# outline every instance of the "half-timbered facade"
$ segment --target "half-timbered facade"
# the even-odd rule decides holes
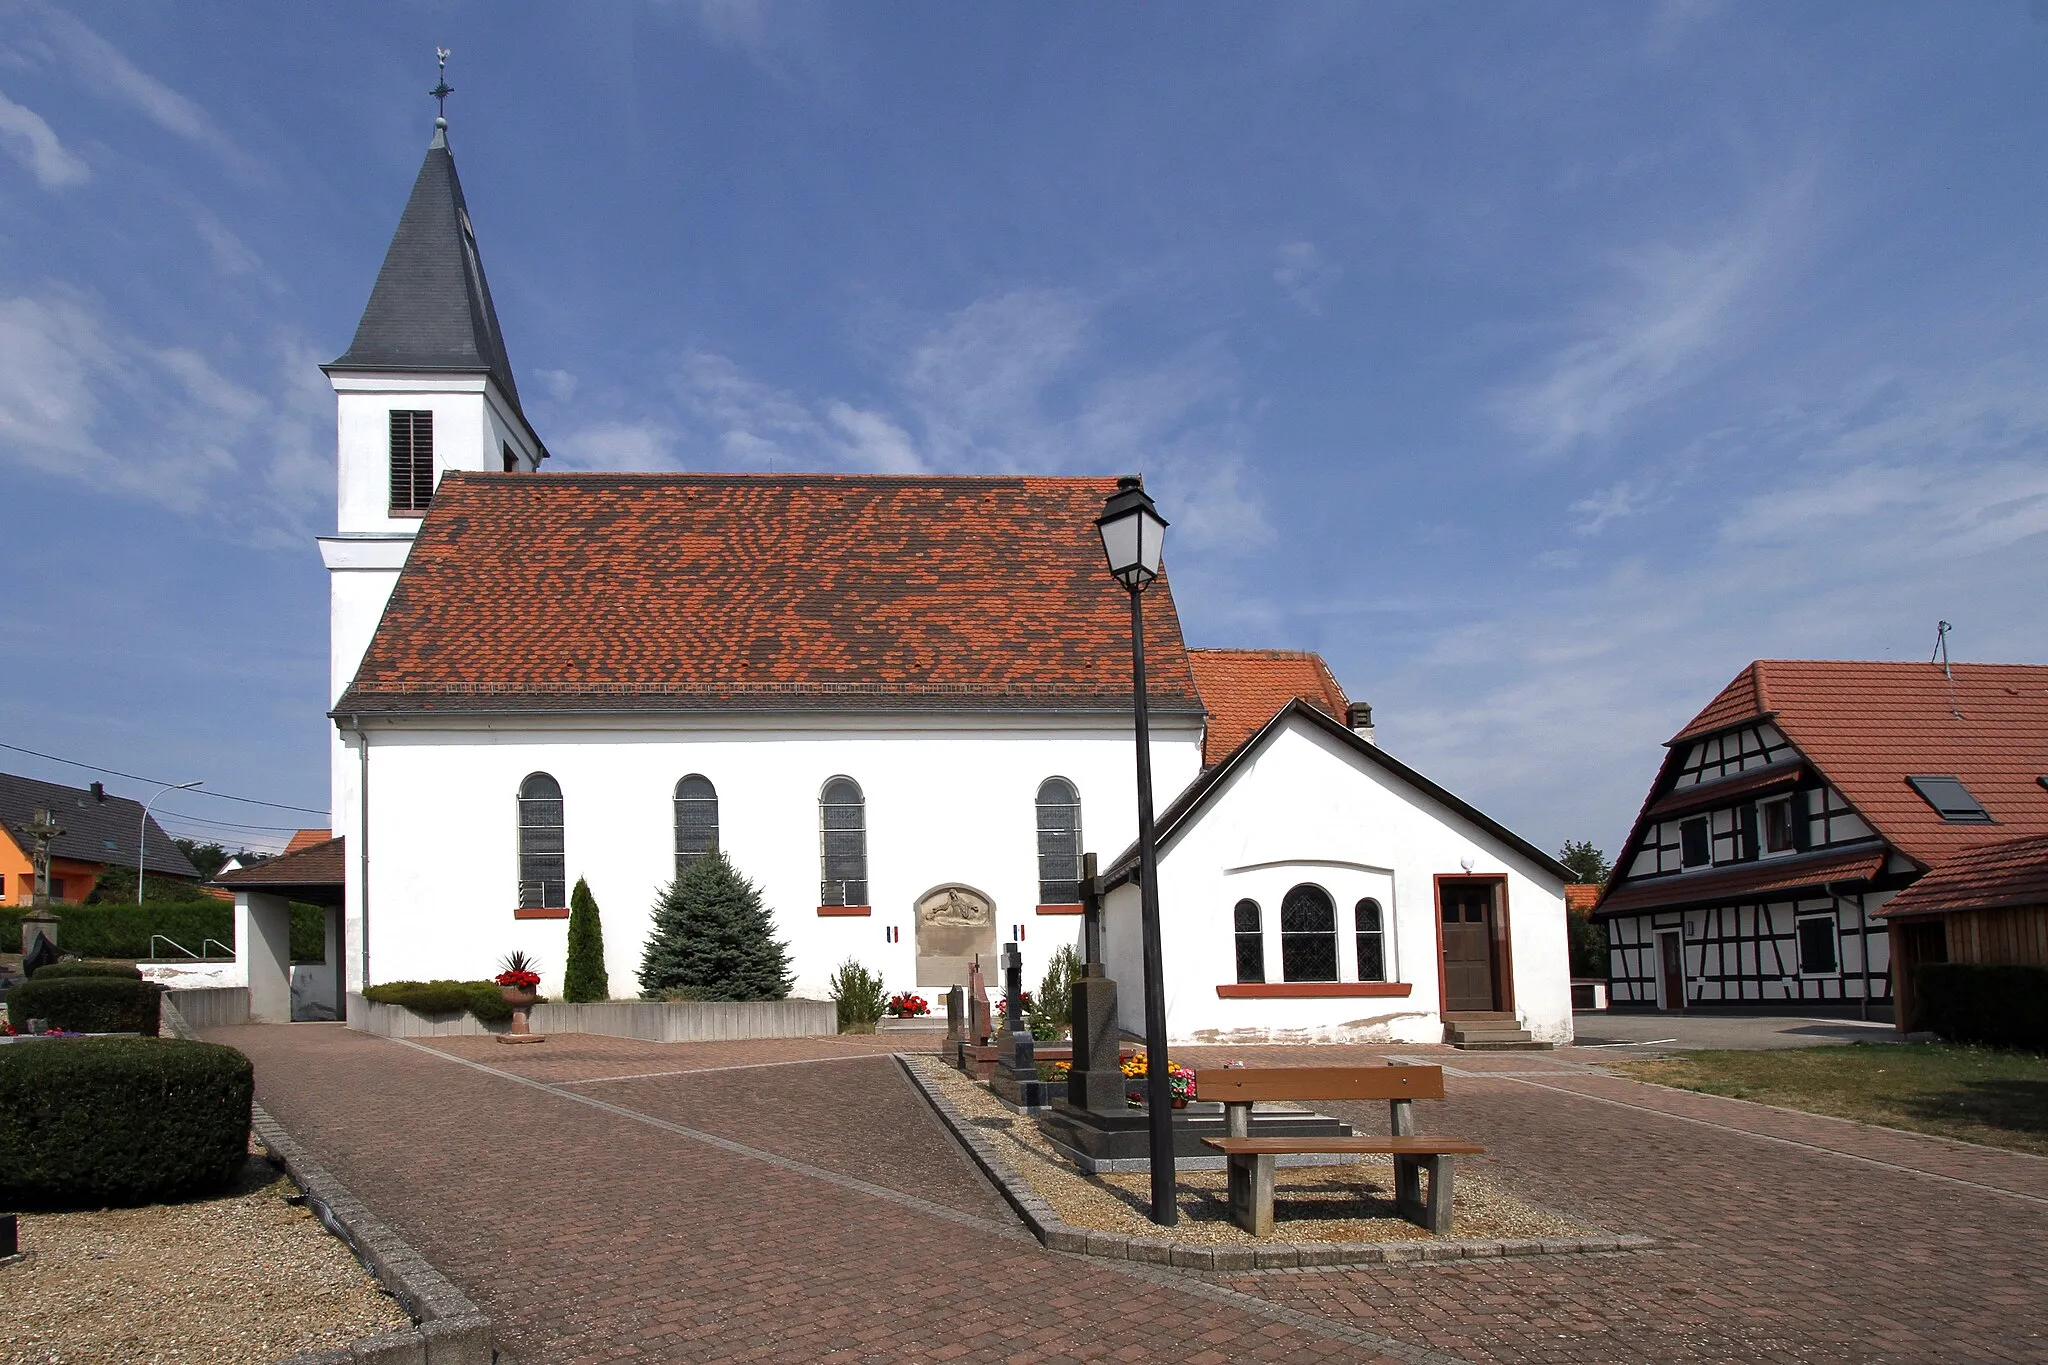
[[[1814,661],[1759,661],[1750,665],[1673,739],[1594,917],[1609,926],[1611,1000],[1616,1007],[1676,1009],[1702,1006],[1889,1005],[1893,998],[1888,935],[1878,909],[1938,860],[1966,847],[2048,828],[2048,792],[2037,779],[2048,770],[2048,668],[2014,665],[1935,665]]]

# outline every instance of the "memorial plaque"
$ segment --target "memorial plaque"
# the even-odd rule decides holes
[[[969,887],[955,884],[939,887],[918,901],[915,912],[917,985],[921,987],[947,987],[967,984],[969,967],[977,955],[994,956],[996,945],[995,910],[987,897]]]

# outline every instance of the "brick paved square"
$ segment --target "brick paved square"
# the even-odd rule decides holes
[[[256,1059],[259,1097],[286,1126],[489,1313],[516,1360],[1215,1361],[1316,1359],[1493,1362],[2042,1360],[2048,1161],[1623,1082],[1562,1058],[1472,1058],[1449,1053],[1450,1097],[1425,1124],[1486,1143],[1486,1172],[1528,1200],[1659,1239],[1651,1252],[1211,1276],[1055,1254],[1030,1239],[885,1056],[905,1039],[820,1039],[728,1044],[648,1044],[584,1037],[515,1050],[468,1038],[411,1046],[318,1024],[216,1031]],[[1282,1049],[1212,1054],[1297,1064],[1362,1057],[1367,1049]],[[1384,1126],[1384,1107],[1361,1106],[1360,1126]]]

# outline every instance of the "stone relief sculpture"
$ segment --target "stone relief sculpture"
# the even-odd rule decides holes
[[[947,987],[966,984],[969,968],[977,954],[992,965],[996,944],[994,904],[982,893],[966,885],[952,884],[935,888],[916,902],[917,984],[921,987]]]

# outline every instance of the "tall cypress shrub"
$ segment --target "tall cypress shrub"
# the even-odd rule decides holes
[[[787,996],[792,981],[785,944],[773,938],[773,923],[756,886],[733,867],[723,850],[715,848],[684,870],[664,891],[654,907],[653,922],[639,975],[643,996],[653,998],[668,990],[686,990],[699,999],[730,1001],[782,999]]]
[[[567,958],[565,970],[564,999],[571,1004],[609,1000],[609,982],[604,960],[604,951],[599,909],[585,879],[579,878],[571,894],[571,910],[567,934]]]

